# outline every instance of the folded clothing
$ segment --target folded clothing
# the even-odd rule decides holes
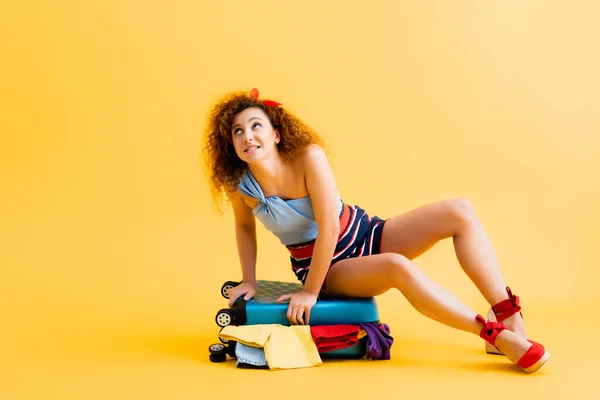
[[[268,363],[266,359],[265,353],[263,348],[260,348],[248,346],[242,343],[238,342],[235,348],[235,353],[237,361],[237,367],[242,368],[257,368],[261,369],[268,368]]]
[[[373,323],[361,323],[360,327],[364,329],[367,333],[367,358],[374,360],[390,360],[390,350],[394,340],[390,334],[390,330],[388,325],[384,323],[380,325]]]
[[[225,326],[219,335],[222,339],[233,340],[251,347],[263,348],[266,360],[270,369],[284,369],[310,367],[323,363],[310,333],[310,327],[304,325],[284,326],[277,324],[263,324],[264,325]]]
[[[342,349],[356,345],[358,343],[360,328],[358,325],[339,324],[339,325],[310,326],[310,330],[311,334],[317,348],[320,353]]]
[[[228,340],[234,340],[242,343],[248,346],[262,348],[270,336],[272,331],[276,325],[266,324],[261,324],[257,325],[253,325],[237,326],[229,325],[223,328],[219,334],[220,338]]]

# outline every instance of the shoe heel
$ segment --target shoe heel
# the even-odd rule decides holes
[[[504,355],[504,353],[503,353],[494,346],[486,342],[485,345],[485,350],[487,354],[498,355]]]

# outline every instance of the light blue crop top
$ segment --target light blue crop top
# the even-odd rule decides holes
[[[292,245],[307,242],[316,239],[318,230],[310,197],[296,199],[284,200],[277,196],[265,197],[261,187],[248,169],[241,179],[237,190],[242,193],[258,200],[259,202],[253,209],[254,215],[260,220],[267,230],[271,231],[285,245]],[[338,213],[341,213],[343,205],[342,200],[339,199]]]

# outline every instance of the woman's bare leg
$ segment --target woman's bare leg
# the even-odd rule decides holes
[[[506,284],[500,270],[492,245],[482,224],[476,214],[474,207],[467,199],[449,199],[430,204],[389,219],[384,226],[381,247],[381,253],[394,253],[401,254],[412,260],[430,248],[440,240],[452,237],[457,258],[462,268],[479,290],[491,306],[503,300],[507,299]],[[504,320],[505,325],[511,330],[525,338],[527,337],[523,321],[518,313]]]
[[[431,280],[413,263],[405,257],[394,253],[382,254],[343,260],[338,262],[332,266],[327,276],[326,285],[327,293],[337,295],[353,297],[369,297],[381,294],[392,288],[397,288],[415,309],[424,315],[448,326],[478,335],[483,327],[475,319],[477,314],[448,291]],[[531,345],[524,339],[508,330],[500,332],[496,343],[499,349],[512,361],[516,363]]]

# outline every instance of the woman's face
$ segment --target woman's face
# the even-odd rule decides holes
[[[232,123],[231,132],[231,136],[236,153],[240,159],[248,163],[258,162],[277,150],[276,145],[280,140],[280,135],[272,126],[268,117],[262,109],[252,107],[244,110],[235,116]]]

